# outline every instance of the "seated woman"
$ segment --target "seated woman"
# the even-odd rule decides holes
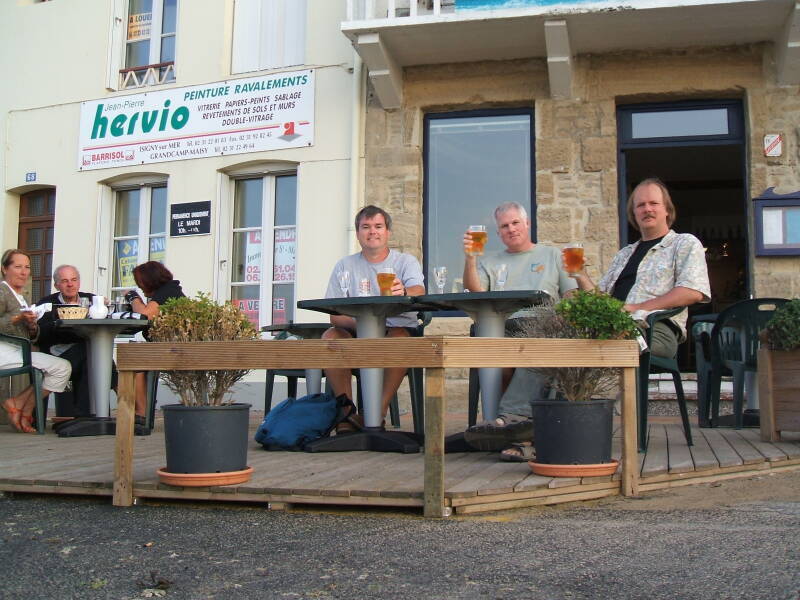
[[[133,311],[141,314],[148,319],[153,319],[159,314],[160,306],[170,299],[184,297],[179,281],[174,279],[172,273],[158,261],[149,261],[134,267],[133,276],[136,283],[149,300],[143,301],[137,292],[132,290],[125,295],[126,301],[130,303]],[[146,373],[137,371],[135,378],[135,411],[138,422],[143,422],[146,408]]]
[[[22,250],[10,249],[3,253],[1,264],[3,280],[0,284],[0,332],[10,335],[27,338],[35,341],[39,332],[34,312],[20,309],[27,308],[27,303],[22,295],[31,273],[30,256]],[[42,394],[46,397],[50,392],[63,392],[70,377],[71,371],[70,363],[63,359],[38,352],[31,352],[32,365],[44,373]],[[35,396],[33,387],[29,386],[18,395],[5,400],[2,405],[8,414],[11,425],[20,432],[33,433],[37,430],[33,426],[33,412],[35,408]],[[10,368],[22,366],[22,352],[19,346],[0,341],[0,368]]]

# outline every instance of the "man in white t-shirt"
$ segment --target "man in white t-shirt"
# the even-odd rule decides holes
[[[498,236],[507,248],[478,257],[471,254],[472,240],[468,232],[463,237],[465,259],[463,278],[465,288],[470,291],[491,291],[497,287],[498,266],[506,265],[505,290],[545,290],[555,302],[579,286],[564,270],[560,250],[555,247],[532,243],[530,236],[530,220],[524,207],[515,201],[498,205],[494,212]],[[531,440],[532,428],[530,401],[536,393],[543,393],[546,383],[540,376],[529,369],[505,368],[503,372],[502,388],[504,392],[499,402],[497,419],[474,426],[465,433],[465,439],[474,447],[485,450],[503,449],[501,456],[504,460],[528,459],[530,446],[509,446],[513,443]],[[524,328],[522,323],[526,317],[532,317],[532,311],[523,309],[512,314],[506,325],[506,336],[518,335]]]
[[[425,293],[423,272],[418,261],[414,256],[389,249],[388,244],[391,234],[392,218],[384,209],[370,205],[363,208],[355,215],[356,234],[361,248],[360,252],[345,257],[337,262],[331,274],[325,298],[344,297],[338,274],[348,272],[347,296],[375,296],[380,295],[376,274],[384,267],[394,268],[395,276],[391,291],[394,296],[417,296]],[[406,372],[406,367],[384,368],[382,399],[382,410],[384,415]],[[416,313],[411,312],[388,318],[386,337],[408,337],[417,326]],[[325,369],[325,375],[336,397],[343,394],[351,399],[351,371],[347,369],[332,369]],[[323,334],[322,339],[338,339],[355,337],[355,319],[348,316],[331,316],[332,327]],[[337,425],[337,432],[341,433],[354,430],[353,424],[346,421]]]

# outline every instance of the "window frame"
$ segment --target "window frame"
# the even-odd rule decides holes
[[[175,65],[177,58],[177,33],[180,9],[180,0],[175,0],[175,31],[166,34],[162,32],[164,5],[165,0],[152,0],[152,10],[151,32],[149,37],[148,64],[127,67],[128,50],[131,43],[128,39],[127,29],[126,25],[130,16],[130,0],[124,0],[124,19],[121,43],[121,59],[119,73],[119,89],[127,89],[172,83],[176,82]],[[165,37],[175,37],[174,43],[175,57],[170,61],[162,61],[161,51],[162,42]],[[128,83],[133,73],[133,84]],[[142,73],[140,82],[138,73]],[[163,68],[164,74],[159,73]]]

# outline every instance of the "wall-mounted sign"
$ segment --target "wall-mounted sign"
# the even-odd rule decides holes
[[[25,181],[28,182],[35,182],[37,178],[37,173],[35,172],[27,172],[25,176]]]
[[[119,96],[82,103],[79,136],[78,170],[84,170],[145,164],[298,147],[312,146],[314,142],[314,74],[312,69],[182,88],[176,88],[128,96]]]
[[[170,237],[176,237],[210,234],[211,226],[211,201],[201,201],[188,203],[172,204],[170,207]]]
[[[782,136],[779,134],[768,134],[764,136],[764,155],[767,157],[780,157],[782,154]]]

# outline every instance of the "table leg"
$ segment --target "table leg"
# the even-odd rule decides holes
[[[131,506],[133,502],[133,440],[135,401],[134,390],[135,373],[131,371],[120,371],[118,391],[119,391],[116,426],[113,498],[113,505],[118,506]]]
[[[451,511],[450,507],[445,506],[444,487],[444,419],[445,409],[444,386],[444,368],[427,368],[426,373],[425,418],[424,496],[424,516],[438,518],[449,516]]]
[[[306,394],[317,394],[321,392],[322,369],[305,369],[306,387]]]
[[[110,417],[110,393],[113,347],[115,334],[112,330],[101,327],[94,327],[89,338],[89,376],[90,396],[93,414],[98,417]]]
[[[483,420],[492,420],[497,418],[498,405],[502,394],[502,369],[492,368],[479,368],[479,377]],[[477,337],[504,337],[505,331],[505,315],[496,313],[489,306],[478,311],[475,317]]]
[[[381,411],[381,401],[383,381],[383,368],[361,368],[360,376],[363,395],[365,428],[380,429],[383,418]],[[357,335],[359,339],[374,338],[382,338],[385,334],[385,318],[369,314],[364,314],[357,317],[356,323],[357,329]]]

